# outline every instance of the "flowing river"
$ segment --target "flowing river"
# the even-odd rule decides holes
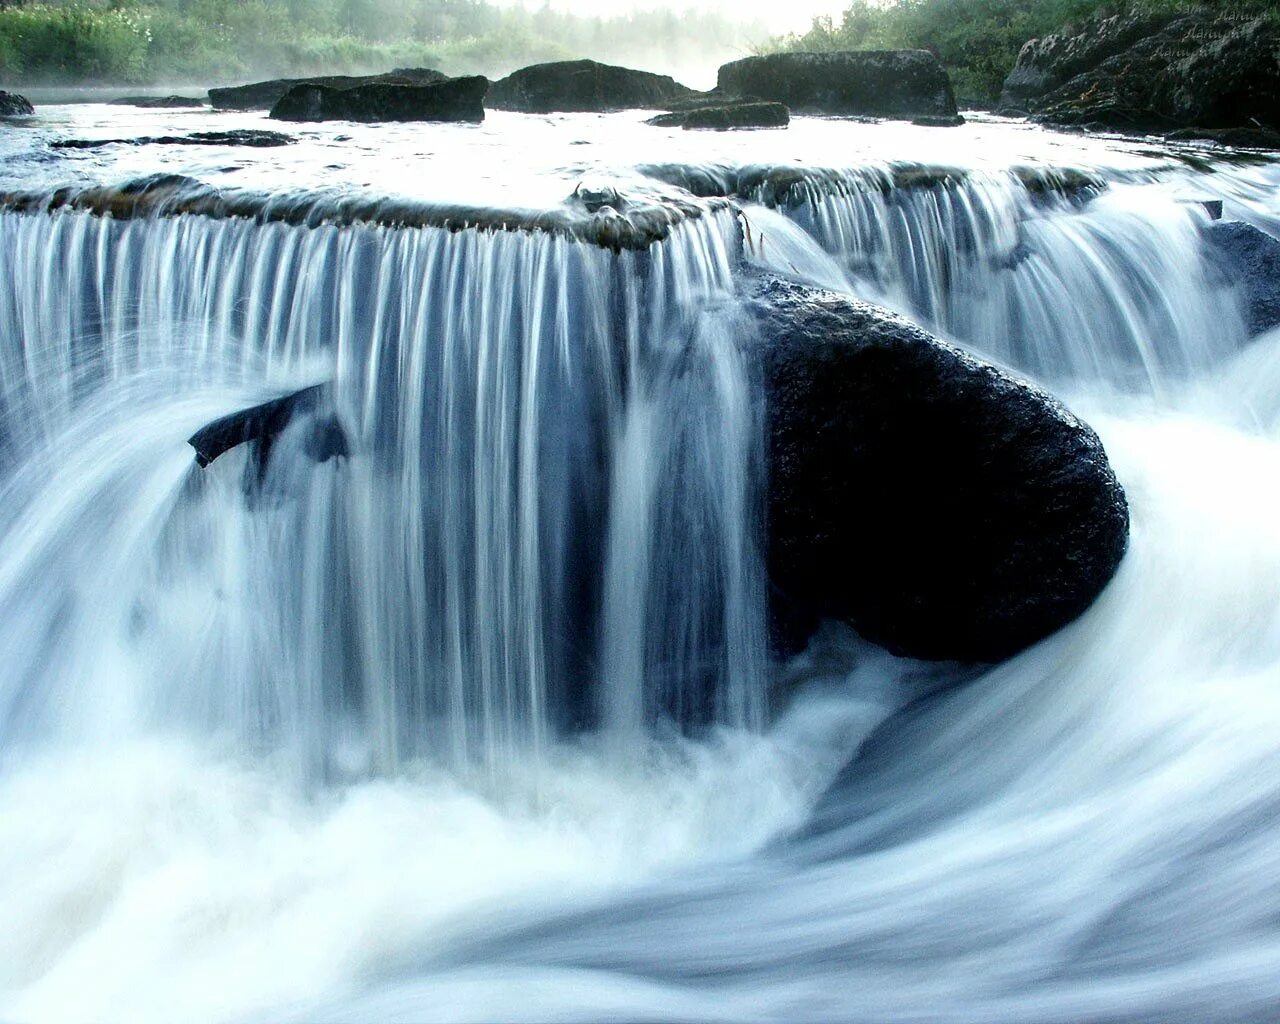
[[[644,126],[641,115],[491,116],[483,126],[314,126],[280,149],[132,146],[58,151],[50,141],[267,126],[260,116],[78,106],[51,107],[0,137],[0,1020],[10,1021],[761,1021],[1272,1024],[1280,1001],[1280,330],[1250,339],[1242,294],[1201,241],[1215,199],[1225,215],[1280,236],[1280,165],[1190,159],[1139,143],[1064,135],[993,118],[950,129],[797,118],[786,132],[688,134]],[[761,392],[740,346],[736,282],[749,264],[886,305],[1055,392],[1100,432],[1132,505],[1131,548],[1116,578],[1086,615],[1028,651],[983,672],[895,659],[830,623],[794,658],[770,657],[763,570]],[[347,454],[317,463],[308,425],[289,426],[261,465],[244,446],[198,470],[187,438],[213,419],[299,388],[330,381]],[[604,186],[619,190],[654,237],[600,246],[603,216],[577,207]],[[142,177],[178,198],[148,205]]]

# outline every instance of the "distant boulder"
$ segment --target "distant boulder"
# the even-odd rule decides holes
[[[899,118],[953,116],[957,113],[954,95],[945,70],[930,52],[919,50],[816,53],[781,53],[746,58],[723,65],[719,70],[717,91],[735,95],[749,95],[784,104],[797,113],[882,116]]]
[[[490,83],[483,76],[470,76],[427,85],[412,85],[380,83],[341,89],[305,84],[291,88],[271,110],[270,118],[291,121],[342,120],[364,122],[447,121],[458,122],[479,122],[484,120],[484,97]]]
[[[374,84],[401,84],[424,85],[447,81],[449,76],[433,69],[421,68],[400,68],[386,74],[363,76],[324,76],[305,78],[278,79],[231,87],[209,89],[209,99],[214,109],[249,110],[270,110],[291,89],[298,85],[322,86],[335,89],[345,89]]]
[[[530,113],[573,112],[602,112],[626,109],[667,108],[673,103],[695,95],[694,91],[667,76],[586,60],[575,60],[537,64],[523,68],[491,85],[486,103],[489,108]]]
[[[34,107],[26,98],[18,94],[4,91],[0,91],[0,117],[21,116],[34,114]]]
[[[928,334],[896,314],[846,296],[768,277],[751,284],[747,303],[756,313],[766,401],[769,466],[768,561],[776,635],[785,643],[800,644],[821,618],[839,619],[897,655],[938,660],[991,661],[1007,657],[1062,627],[1086,610],[1115,573],[1126,550],[1129,524],[1126,498],[1096,434],[1047,393]]]
[[[80,150],[101,148],[114,145],[141,146],[146,145],[241,146],[260,148],[272,148],[290,144],[295,140],[290,136],[279,132],[253,129],[234,129],[225,131],[196,132],[184,135],[97,139],[74,139],[58,140],[50,143],[50,148]]]
[[[1280,25],[1263,15],[1248,21],[1207,7],[1191,12],[1116,16],[1091,20],[1078,32],[1031,40],[1021,49],[1016,65],[1005,82],[1000,104],[1003,109],[1026,112],[1045,122],[1147,132],[1182,128],[1280,130]]]
[[[1240,289],[1245,302],[1250,334],[1255,335],[1280,327],[1280,240],[1247,223],[1238,221],[1219,221],[1205,227],[1205,237],[1209,246],[1210,258],[1223,284]]]
[[[689,129],[727,130],[732,129],[782,128],[788,126],[790,118],[786,105],[770,102],[741,103],[698,107],[659,115],[648,120],[648,124],[660,127],[675,127]]]
[[[151,109],[167,109],[202,108],[206,101],[200,98],[186,97],[175,95],[167,96],[131,96],[123,97],[110,101],[110,105],[129,106]]]

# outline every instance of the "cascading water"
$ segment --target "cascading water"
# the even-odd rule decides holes
[[[634,731],[666,714],[686,723],[761,724],[763,641],[753,447],[757,442],[744,365],[704,307],[729,291],[732,222],[722,216],[690,225],[652,252],[613,254],[545,234],[347,228],[311,229],[189,217],[123,222],[75,214],[0,218],[0,265],[16,284],[0,300],[5,335],[25,342],[3,353],[4,426],[15,471],[4,507],[14,514],[4,566],[20,631],[7,636],[6,732],[28,736],[65,728],[68,703],[88,727],[117,732],[141,709],[149,724],[185,722],[199,731],[225,729],[251,744],[286,745],[322,775],[336,751],[383,772],[428,752],[451,763],[493,765],[537,752],[562,717]],[[311,465],[300,430],[272,449],[267,478],[251,488],[243,451],[197,473],[184,439],[213,416],[330,376],[356,452],[341,464]],[[96,679],[106,637],[132,665],[124,679]],[[43,591],[34,603],[22,584],[38,577]],[[100,542],[111,556],[86,571]]]
[[[892,185],[883,168],[811,175],[786,202],[703,211],[651,244],[613,251],[552,231],[494,231],[161,214],[118,219],[80,211],[0,213],[0,953],[0,1017],[16,1020],[834,1020],[876,1022],[1272,1022],[1280,1005],[1280,844],[1272,820],[1280,794],[1280,535],[1273,522],[1280,467],[1280,332],[1247,341],[1239,294],[1219,284],[1200,240],[1206,197],[1266,229],[1280,224],[1271,170],[1166,178],[1096,171],[1108,186],[1070,200],[1023,173],[988,167]],[[767,657],[762,556],[762,411],[735,298],[743,261],[883,302],[1064,392],[1101,432],[1133,506],[1132,548],[1113,584],[1080,621],[956,688],[956,668],[898,661],[831,624],[786,664]],[[260,466],[246,445],[197,470],[187,438],[218,416],[327,380],[348,454],[317,463],[314,415],[293,420]],[[874,133],[902,128],[832,124],[822,130]],[[594,128],[570,119],[566,147]]]

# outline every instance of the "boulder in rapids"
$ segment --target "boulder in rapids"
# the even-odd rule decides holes
[[[127,96],[110,101],[109,105],[128,106],[150,109],[169,109],[202,108],[205,104],[205,100],[197,97],[185,97],[176,95],[166,96]]]
[[[745,58],[719,67],[717,91],[737,95],[750,95],[785,104],[794,112],[843,115],[861,115],[906,118],[921,117],[954,117],[958,111],[947,74],[933,54],[921,50],[818,52],[779,53]]]
[[[1238,221],[1219,221],[1206,226],[1205,235],[1223,283],[1240,289],[1245,303],[1250,336],[1255,336],[1280,326],[1280,240],[1247,223]]]
[[[423,68],[399,68],[385,74],[361,76],[340,75],[268,80],[239,86],[209,89],[209,101],[215,109],[248,110],[270,110],[288,92],[297,85],[311,85],[339,89],[345,89],[374,84],[426,85],[447,81],[449,76],[433,69]]]
[[[1000,107],[1030,113],[1047,122],[1068,125],[1091,125],[1133,131],[1162,131],[1190,127],[1209,129],[1280,129],[1280,21],[1263,15],[1248,20],[1206,7],[1192,12],[1119,15],[1091,20],[1080,31],[1034,39],[1025,44],[1003,88]]]
[[[530,113],[572,112],[601,112],[640,108],[663,108],[694,95],[694,91],[667,76],[586,60],[576,60],[537,64],[520,69],[492,84],[486,101],[489,108]]]
[[[1129,524],[1126,498],[1096,434],[1047,393],[926,333],[899,316],[849,297],[772,278],[756,282],[748,302],[758,312],[768,410],[769,492],[769,566],[775,621],[788,640],[799,641],[823,617],[846,621],[868,639],[899,655],[938,660],[991,661],[1007,657],[1050,634],[1084,612],[1111,578],[1126,551]]]
[[[698,107],[659,115],[648,120],[648,124],[660,127],[675,127],[687,129],[722,130],[736,129],[781,128],[788,126],[790,118],[786,106],[779,103],[762,101]]]
[[[437,83],[420,85],[379,83],[339,89],[319,85],[301,84],[293,87],[271,108],[270,117],[277,120],[300,121],[342,120],[364,122],[396,122],[423,121],[479,122],[484,120],[484,97],[490,83],[483,76],[468,76]]]
[[[114,145],[243,146],[257,148],[272,148],[291,144],[294,140],[291,136],[278,132],[256,129],[234,129],[223,131],[197,132],[175,136],[147,136],[131,138],[83,139],[69,139],[52,141],[49,146],[54,149],[95,149]]]
[[[21,116],[34,114],[34,107],[26,98],[18,94],[0,90],[0,117]]]

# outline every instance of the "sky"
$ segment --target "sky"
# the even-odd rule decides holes
[[[743,20],[759,20],[778,33],[806,29],[814,16],[822,14],[837,15],[848,5],[847,0],[787,0],[781,3],[777,0],[550,0],[554,8],[589,15],[607,15],[637,9],[650,9],[664,7],[680,10],[692,8],[715,11],[739,17]],[[542,0],[503,0],[507,3],[528,6],[542,6]]]

